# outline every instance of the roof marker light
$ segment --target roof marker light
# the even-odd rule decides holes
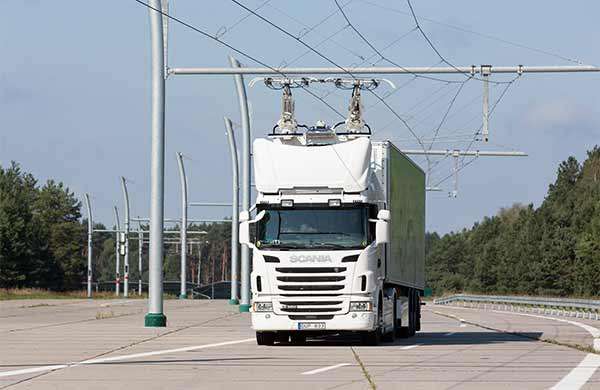
[[[340,207],[341,205],[341,200],[339,199],[329,199],[328,202],[329,207]]]
[[[294,201],[291,199],[284,199],[282,200],[281,201],[281,207],[293,207],[294,205]]]

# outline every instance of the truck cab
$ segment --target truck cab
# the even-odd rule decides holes
[[[251,279],[252,301],[251,318],[259,344],[272,344],[276,341],[304,342],[307,335],[348,332],[360,334],[363,343],[375,344],[383,337],[392,338],[396,335],[412,335],[417,323],[410,325],[410,310],[416,311],[417,297],[408,298],[407,290],[390,278],[390,244],[391,217],[385,164],[390,143],[375,143],[365,136],[339,136],[330,130],[327,139],[322,128],[318,130],[319,143],[311,142],[310,128],[304,135],[257,139],[254,143],[255,182],[258,193],[256,204],[256,216],[252,221],[246,213],[241,215],[240,241],[252,248],[252,268]]]

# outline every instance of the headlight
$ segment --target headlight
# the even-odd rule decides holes
[[[350,302],[350,311],[372,311],[373,307],[371,302],[367,301],[361,301],[359,302]]]
[[[254,302],[253,306],[254,312],[272,312],[273,310],[273,306],[272,302]]]

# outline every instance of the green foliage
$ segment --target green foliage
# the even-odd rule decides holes
[[[84,229],[80,222],[80,204],[72,192],[61,183],[50,181],[40,188],[31,174],[23,172],[14,161],[7,169],[0,167],[0,288],[19,287],[31,287],[55,289],[78,288],[85,273],[82,249],[82,242],[84,237]]]
[[[572,156],[559,165],[555,182],[550,185],[544,202],[536,209],[531,205],[525,206],[518,204],[500,210],[497,215],[477,223],[470,229],[448,234],[440,238],[434,233],[428,234],[427,245],[426,273],[429,284],[437,295],[445,292],[466,291],[485,293],[569,296],[567,295],[598,296],[600,291],[600,148],[596,147],[589,152],[585,162],[581,165]]]

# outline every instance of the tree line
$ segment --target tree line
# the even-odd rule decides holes
[[[57,291],[82,289],[87,274],[87,220],[82,217],[82,205],[73,192],[61,182],[49,180],[41,186],[33,175],[24,171],[18,164],[13,162],[9,167],[0,167],[0,288],[39,288]],[[231,223],[192,224],[188,230],[203,231],[201,235],[194,234],[189,236],[189,241],[202,241],[188,247],[187,280],[197,284],[199,274],[201,284],[228,279],[231,271],[230,251],[231,239]],[[96,232],[93,237],[93,282],[114,282],[116,277],[116,235],[112,233]],[[143,267],[140,274],[138,267],[138,241],[136,232],[131,232],[129,245],[130,287],[134,289],[141,274],[142,280],[147,281],[148,265],[148,243],[142,245]],[[165,280],[180,280],[180,246],[175,244],[165,244],[165,256],[163,266]],[[106,229],[105,225],[95,222],[94,229]],[[124,265],[121,257],[121,280],[124,273]],[[179,238],[178,234],[168,234],[174,238]],[[141,230],[148,230],[148,226],[141,226]],[[170,230],[180,230],[177,225]]]
[[[491,294],[512,294],[597,297],[600,293],[600,148],[596,147],[587,153],[587,159],[581,164],[572,156],[558,166],[556,181],[550,185],[545,198],[539,207],[517,204],[500,210],[497,215],[485,218],[470,228],[440,236],[436,233],[426,233],[426,273],[427,283],[437,295],[449,292],[467,292]]]

